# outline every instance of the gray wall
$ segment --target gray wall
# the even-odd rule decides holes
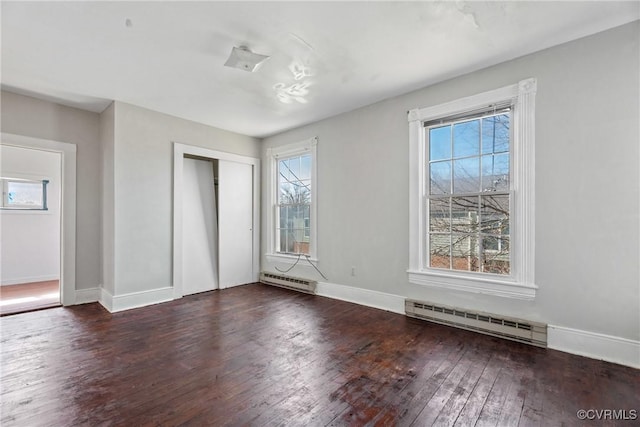
[[[114,235],[114,296],[156,289],[172,285],[173,152],[173,141],[257,158],[261,156],[259,140],[120,102],[115,102],[114,167],[114,187],[113,198],[115,231]]]
[[[113,102],[109,107],[102,112],[100,118],[101,171],[102,180],[101,207],[102,217],[101,240],[101,257],[102,285],[112,296],[115,292],[114,279],[114,263],[115,257],[114,238],[115,232],[114,181],[115,108],[115,104]]]
[[[68,143],[77,145],[76,271],[76,289],[86,289],[98,287],[101,283],[100,253],[101,249],[100,230],[101,226],[100,197],[101,192],[99,126],[100,118],[98,114],[3,91],[0,95],[2,117],[1,124],[2,132]]]
[[[77,144],[77,218],[76,289],[88,289],[102,286],[113,296],[171,286],[172,256],[172,223],[173,141],[253,157],[260,157],[260,140],[118,102],[114,102],[101,115],[3,91],[2,96],[2,132]]]
[[[506,315],[635,340],[640,339],[639,208],[640,183],[639,168],[639,22],[631,24],[476,72],[265,139],[263,146],[263,160],[267,148],[318,136],[318,265],[328,277],[329,282]],[[539,289],[535,300],[528,302],[468,293],[439,291],[408,283],[408,168],[409,164],[407,111],[417,107],[426,107],[512,84],[529,77],[538,78],[536,113],[536,281]],[[262,242],[266,242],[266,210],[270,208],[263,199]],[[316,277],[312,270],[296,267],[292,274]],[[263,257],[263,269],[274,270]],[[268,178],[263,174],[263,195]],[[356,276],[351,276],[351,265],[356,267]]]

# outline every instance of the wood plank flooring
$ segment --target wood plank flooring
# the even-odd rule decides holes
[[[1,317],[1,426],[283,426],[411,426],[448,425],[469,426],[572,426],[585,425],[575,414],[583,409],[640,410],[640,371],[634,369],[472,333],[358,305],[257,284],[209,292],[158,305],[109,315],[98,303]],[[639,425],[637,421],[587,421],[588,425]]]
[[[60,306],[60,297],[59,280],[48,281],[2,286],[0,286],[0,316],[42,309],[51,307]]]

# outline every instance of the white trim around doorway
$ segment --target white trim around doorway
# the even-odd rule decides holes
[[[61,303],[65,306],[76,304],[76,169],[76,145],[52,140],[48,140],[7,133],[0,133],[2,145],[61,153],[61,175],[62,179],[61,192],[61,223],[60,278]]]
[[[173,270],[172,276],[173,288],[173,298],[177,299],[183,297],[183,286],[182,282],[183,272],[183,232],[182,228],[183,216],[183,199],[182,195],[183,183],[183,159],[185,155],[197,156],[208,159],[215,159],[253,165],[253,243],[253,276],[257,283],[259,277],[260,259],[259,253],[260,247],[260,194],[259,190],[260,168],[260,159],[211,149],[174,142],[173,181]]]

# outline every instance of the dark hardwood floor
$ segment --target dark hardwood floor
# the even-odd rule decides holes
[[[481,335],[331,299],[255,284],[187,297],[162,304],[109,315],[98,303],[1,317],[1,426],[198,426],[238,425],[336,426],[349,425],[410,426],[449,425],[508,426],[638,425],[638,420],[622,421],[609,420],[581,421],[576,414],[579,409],[624,410],[629,417],[640,408],[640,371],[630,368]]]

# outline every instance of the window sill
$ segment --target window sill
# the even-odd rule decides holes
[[[524,300],[533,300],[536,295],[537,286],[525,284],[493,277],[472,277],[461,275],[428,271],[412,270],[407,270],[410,283],[435,288],[470,292]]]
[[[47,209],[34,209],[12,208],[0,208],[0,214],[4,215],[8,214],[13,215],[50,215],[52,214],[51,210]]]
[[[265,255],[268,262],[272,263],[276,263],[294,264],[299,258],[300,262],[304,262],[304,264],[299,263],[298,265],[303,266],[307,266],[312,267],[305,261],[308,259],[316,264],[318,261],[318,259],[310,257],[311,258],[306,258],[303,254],[299,257],[296,255],[281,254],[273,253],[269,253]]]

